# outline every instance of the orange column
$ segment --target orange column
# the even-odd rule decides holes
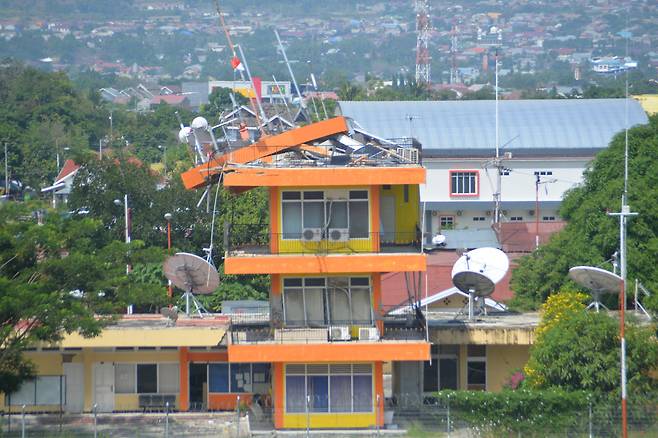
[[[181,347],[179,350],[180,359],[179,362],[179,374],[180,378],[179,387],[179,411],[187,411],[189,408],[189,353],[187,347]]]
[[[381,315],[386,312],[381,307],[382,296],[381,298],[382,291],[381,284],[381,273],[371,273],[372,283],[372,288],[373,292],[372,296],[373,302],[373,311],[376,322],[379,331],[383,336],[383,332],[384,326],[382,318],[381,320]]]
[[[371,197],[371,234],[372,238],[373,252],[380,252],[380,198],[381,186],[372,186],[370,191]]]
[[[279,189],[276,187],[271,187],[269,191],[270,222],[270,249],[272,254],[278,254],[279,235],[280,233],[279,226]]]
[[[375,398],[374,402],[377,403],[376,408],[376,414],[377,421],[380,427],[384,427],[384,405],[385,403],[383,387],[383,362],[375,362],[374,366],[375,392]]]
[[[275,429],[280,429],[284,427],[284,408],[285,410],[284,401],[284,364],[280,362],[272,363],[272,375],[273,397],[274,421],[274,425]]]

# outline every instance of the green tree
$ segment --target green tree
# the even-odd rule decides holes
[[[624,133],[619,133],[607,149],[599,153],[585,173],[583,183],[565,194],[559,214],[568,221],[567,226],[547,243],[531,254],[519,260],[519,265],[513,272],[511,285],[516,294],[512,305],[522,309],[537,308],[553,292],[570,283],[567,276],[569,268],[577,265],[612,266],[604,264],[619,247],[618,221],[605,213],[619,210],[623,184]],[[629,129],[629,205],[640,214],[629,221],[628,236],[628,276],[630,285],[637,278],[650,290],[658,291],[658,272],[655,268],[655,262],[658,258],[658,205],[655,201],[658,195],[658,116],[651,116],[648,124]],[[648,300],[654,312],[658,311],[657,300]]]
[[[524,370],[531,386],[538,389],[557,388],[569,391],[583,390],[603,396],[617,397],[618,393],[620,372],[619,357],[619,323],[606,313],[587,312],[583,303],[584,294],[560,293],[551,296],[542,308],[544,315],[535,343],[531,349],[530,358]],[[658,390],[658,381],[650,375],[658,360],[658,344],[650,328],[629,324],[627,328],[627,373],[630,394],[638,396],[653,394]]]
[[[201,108],[201,113],[208,118],[216,119],[221,113],[233,110],[233,102],[230,96],[232,93],[236,104],[240,106],[248,104],[248,99],[238,92],[233,92],[231,89],[222,87],[215,87],[212,91],[209,97],[209,103],[205,105]]]

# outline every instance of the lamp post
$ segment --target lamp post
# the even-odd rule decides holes
[[[171,223],[172,215],[171,213],[167,213],[163,216],[167,222],[167,244],[168,252],[170,255],[171,251],[171,245],[172,247],[171,240]],[[168,296],[170,299],[173,295],[171,280],[168,280]]]
[[[130,232],[132,220],[132,211],[129,207],[128,200],[128,196],[126,193],[124,196],[124,200],[122,201],[119,199],[115,199],[114,202],[115,205],[124,207],[124,211],[125,227],[124,226],[125,243],[128,244],[131,242],[131,237]],[[131,271],[131,267],[129,263],[126,266],[126,272],[128,275]]]
[[[163,152],[163,157],[164,171],[164,175],[166,179],[167,171],[167,156],[166,158],[167,146],[165,142],[165,145],[158,145],[158,149],[162,150]]]

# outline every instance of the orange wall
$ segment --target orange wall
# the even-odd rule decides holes
[[[280,203],[279,198],[279,189],[275,187],[271,187],[269,191],[270,221],[270,248],[272,254],[278,254],[279,232],[278,226],[279,220],[279,207]]]
[[[284,418],[283,414],[285,406],[284,405],[284,364],[280,362],[272,363],[272,380],[274,404],[274,427],[278,429],[282,428],[284,423]]]

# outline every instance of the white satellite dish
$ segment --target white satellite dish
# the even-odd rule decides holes
[[[476,249],[465,253],[456,261],[453,267],[451,275],[453,284],[461,291],[469,294],[469,319],[473,318],[473,305],[474,297],[486,297],[492,294],[495,288],[495,285],[503,279],[509,268],[509,260],[505,253],[500,250],[495,248],[486,247]]]
[[[185,291],[184,297],[186,298],[186,314],[189,315],[190,300],[194,304],[199,315],[204,311],[203,306],[194,298],[194,293],[201,294],[209,294],[215,291],[219,285],[220,280],[217,270],[205,259],[193,254],[187,253],[178,253],[173,256],[167,258],[163,264],[163,268],[165,275],[171,282],[175,286]]]
[[[598,313],[601,306],[607,309],[600,301],[600,296],[605,293],[619,293],[621,288],[622,278],[616,274],[601,268],[585,266],[578,266],[570,269],[568,274],[571,279],[581,286],[591,291],[594,300],[587,307],[587,309],[594,307]]]

